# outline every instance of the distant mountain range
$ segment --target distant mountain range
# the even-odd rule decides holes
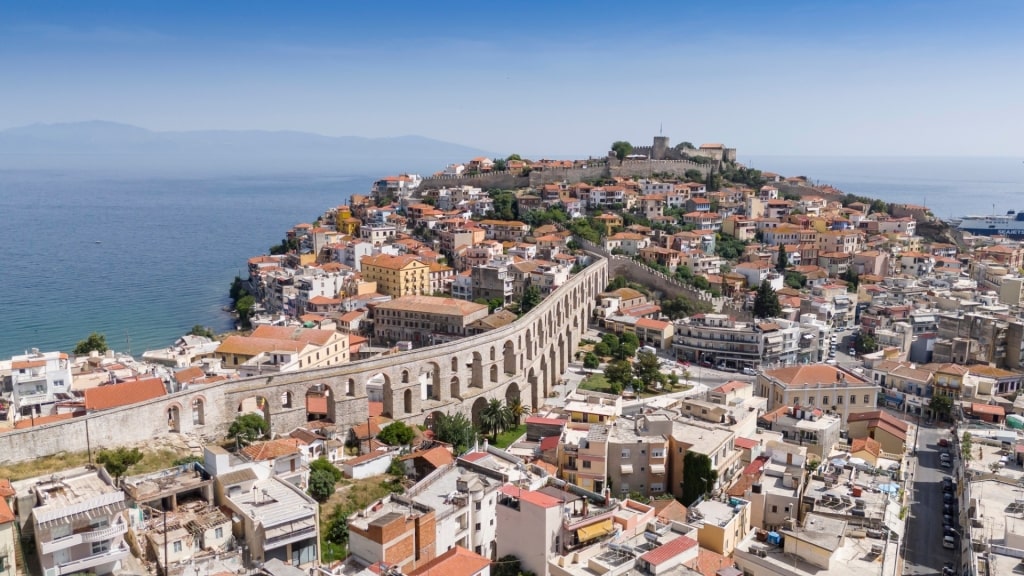
[[[130,125],[103,121],[73,123],[37,124],[0,131],[0,169],[86,169],[124,173],[179,173],[183,176],[210,173],[232,173],[311,172],[379,176],[383,172],[400,171],[431,173],[440,170],[448,163],[462,161],[488,153],[478,149],[415,135],[383,138],[367,138],[350,136],[334,137],[296,131],[233,131],[225,130],[158,132]]]

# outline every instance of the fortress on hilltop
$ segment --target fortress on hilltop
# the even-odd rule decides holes
[[[631,155],[620,162],[612,151],[605,157],[571,161],[571,167],[557,167],[535,166],[526,174],[521,171],[493,171],[471,175],[439,174],[423,179],[421,186],[428,188],[467,185],[486,189],[493,188],[513,189],[532,187],[536,188],[548,184],[564,183],[571,184],[583,181],[617,177],[630,178],[649,178],[655,175],[682,178],[687,171],[697,170],[705,177],[710,170],[720,170],[722,162],[736,162],[736,148],[728,148],[721,144],[703,144],[699,148],[682,145],[671,147],[668,136],[655,136],[652,145],[635,147]]]

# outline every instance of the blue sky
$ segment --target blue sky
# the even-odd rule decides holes
[[[1019,33],[1024,4],[1013,0],[810,2],[653,2],[632,6],[626,2],[277,2],[0,2],[0,129],[38,122],[112,120],[159,130],[226,129],[300,130],[332,135],[388,136],[418,134],[504,153],[559,156],[601,154],[614,139],[647,144],[662,124],[673,141],[726,142],[744,155],[1024,155],[1024,36]]]

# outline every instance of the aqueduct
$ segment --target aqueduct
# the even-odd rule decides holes
[[[261,376],[198,387],[150,401],[33,428],[0,434],[0,462],[25,460],[63,451],[84,451],[89,443],[93,449],[138,442],[174,431],[208,438],[223,437],[237,414],[254,411],[264,414],[274,434],[285,434],[308,421],[307,394],[324,399],[326,416],[343,427],[365,421],[368,416],[367,382],[383,380],[384,415],[419,425],[431,414],[461,412],[474,420],[488,400],[519,397],[526,406],[539,407],[562,375],[577,348],[598,296],[608,284],[608,261],[592,254],[593,262],[543,300],[536,308],[508,326],[458,341],[329,368]]]

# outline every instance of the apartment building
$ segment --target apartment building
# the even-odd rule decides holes
[[[68,354],[60,352],[41,352],[37,349],[32,349],[31,353],[13,356],[11,360],[11,382],[12,386],[11,397],[13,408],[20,416],[44,415],[52,412],[57,399],[55,394],[66,394],[70,392],[73,380]]]
[[[608,442],[609,427],[601,424],[591,424],[569,423],[564,427],[558,449],[558,471],[561,478],[586,490],[597,493],[603,493],[607,479]]]
[[[550,572],[547,559],[561,549],[560,535],[562,524],[562,500],[544,492],[508,484],[499,489],[496,512],[497,522],[496,536],[498,557],[513,555],[517,557],[523,570],[531,572],[539,576],[549,576]]]
[[[430,294],[430,267],[415,256],[406,255],[396,256],[382,254],[373,256],[364,256],[361,261],[361,269],[364,280],[377,283],[377,291],[395,298],[408,295]]]
[[[258,327],[248,336],[229,336],[217,348],[215,354],[221,361],[223,367],[236,370],[242,375],[249,376],[270,373],[290,372],[303,369],[341,365],[349,361],[349,335],[332,330],[263,325]]]
[[[501,301],[503,306],[510,304],[514,298],[514,276],[510,268],[512,261],[509,257],[500,257],[492,260],[485,265],[475,266],[471,269],[472,291],[473,299],[497,300]]]
[[[805,407],[819,407],[823,410],[838,415],[844,424],[851,413],[868,412],[877,409],[877,397],[879,389],[877,385],[852,372],[828,364],[815,364],[811,365],[799,365],[764,371],[758,374],[756,383],[758,395],[768,399],[768,410],[772,411],[782,406],[798,405]]]
[[[439,556],[455,548],[461,547],[488,558],[497,558],[496,538],[497,532],[496,504],[502,481],[486,474],[471,471],[454,463],[450,463],[435,471],[429,478],[414,485],[406,494],[392,497],[392,504],[399,505],[410,500],[420,505],[433,509],[436,529],[435,554]]]
[[[125,494],[114,486],[114,481],[104,468],[94,470],[75,468],[58,474],[21,481],[14,484],[17,495],[17,507],[22,515],[29,518],[26,530],[32,533],[40,569],[44,576],[57,576],[61,574],[90,573],[101,575],[112,574],[120,569],[124,560],[131,553],[124,537],[128,529]]]
[[[615,494],[625,497],[634,492],[650,497],[662,496],[669,490],[668,483],[667,459],[669,443],[668,438],[672,430],[672,421],[664,414],[640,415],[632,420],[620,419],[615,426],[610,429],[607,444],[607,467],[610,491]]]
[[[725,314],[699,314],[677,321],[674,326],[673,345],[676,357],[681,360],[732,369],[755,368],[763,363],[784,363],[796,361],[800,352],[801,329],[798,323],[778,320],[757,323],[737,322]]]
[[[807,452],[816,456],[819,461],[823,461],[828,457],[836,443],[840,441],[841,422],[838,417],[827,413],[819,407],[807,406],[781,406],[761,416],[758,420],[758,428],[781,433],[785,441],[807,448]]]
[[[522,242],[530,232],[530,225],[517,221],[489,220],[481,220],[478,225],[485,231],[486,239],[495,240],[501,242],[507,241],[514,242]]]
[[[417,345],[427,345],[467,336],[469,325],[488,316],[488,306],[464,300],[426,296],[404,296],[378,305],[374,309],[374,337],[389,341],[410,341]]]

